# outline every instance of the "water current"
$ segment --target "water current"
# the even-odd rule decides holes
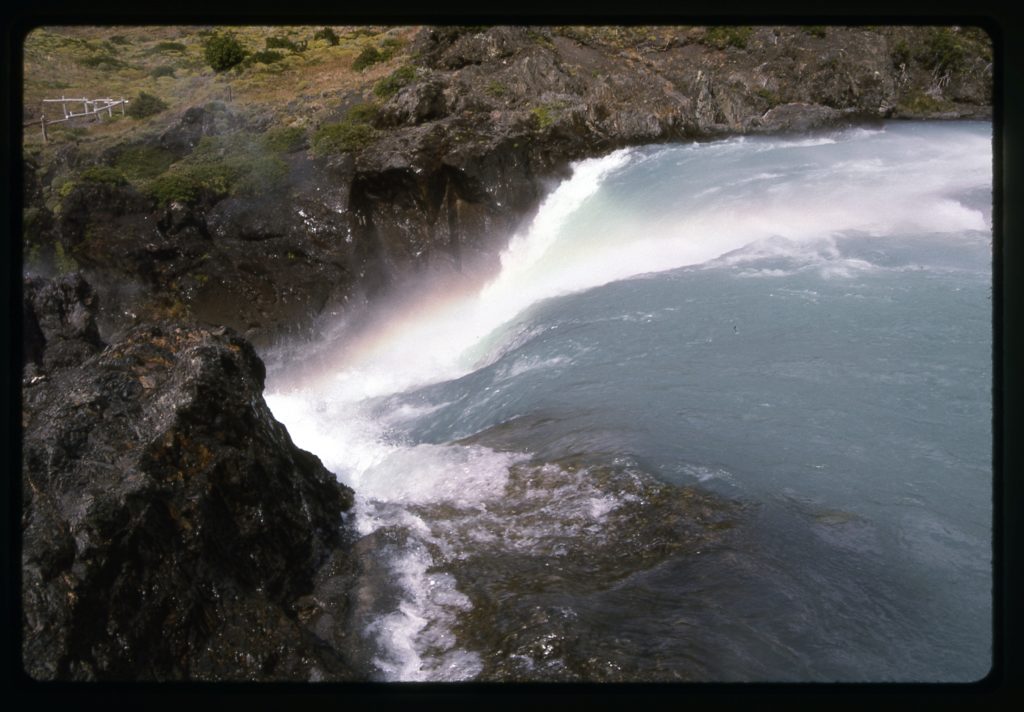
[[[270,361],[267,401],[299,446],[312,451],[357,494],[353,525],[368,541],[351,624],[374,677],[382,680],[965,681],[984,677],[991,665],[992,623],[992,128],[986,122],[894,123],[798,137],[755,137],[631,148],[579,163],[502,252],[500,269],[479,288],[425,282],[415,297],[381,310],[357,329],[340,323],[297,357]]]

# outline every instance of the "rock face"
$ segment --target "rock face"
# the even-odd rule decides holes
[[[529,216],[553,181],[565,175],[570,161],[629,145],[750,133],[813,130],[887,118],[986,118],[992,111],[991,43],[977,32],[923,27],[491,27],[422,27],[402,57],[408,82],[383,100],[367,86],[342,96],[324,121],[343,120],[355,104],[374,103],[370,140],[356,149],[315,158],[299,148],[287,153],[287,178],[279,188],[252,196],[198,194],[193,200],[159,207],[128,186],[76,184],[63,199],[58,216],[33,202],[27,236],[33,244],[60,243],[85,271],[101,297],[104,334],[132,324],[137,318],[173,317],[230,326],[258,344],[276,335],[291,335],[322,313],[346,309],[424,270],[458,271],[493,258],[498,246]],[[265,126],[220,103],[216,108],[191,107],[142,147],[187,157],[205,138],[241,132],[257,135]],[[30,201],[47,174],[27,178]],[[72,152],[60,159],[69,166],[83,159]]]
[[[51,281],[38,278],[27,278],[23,285],[24,364],[34,370],[46,371],[79,363],[103,347],[95,320],[96,298],[90,285],[76,272]]]
[[[52,270],[72,273],[51,282],[33,277],[24,282],[23,499],[23,653],[27,672],[38,679],[198,679],[250,680],[366,679],[369,655],[351,635],[361,601],[348,604],[355,578],[370,560],[366,540],[353,548],[343,516],[354,494],[335,482],[316,457],[297,448],[262,400],[264,368],[252,346],[308,328],[316,317],[365,301],[420,272],[456,272],[496,262],[497,247],[533,213],[546,191],[568,172],[569,162],[629,145],[720,137],[728,134],[815,130],[887,118],[986,118],[992,110],[992,49],[977,37],[922,28],[664,28],[426,27],[402,55],[407,83],[379,101],[369,84],[340,98],[326,122],[345,121],[355,104],[377,103],[363,130],[367,143],[326,156],[305,152],[306,143],[281,150],[282,183],[250,194],[204,188],[164,204],[112,170],[121,149],[92,160],[72,144],[57,146],[46,166],[25,163],[25,249],[48,252]],[[217,136],[259,137],[265,126],[224,105],[188,108],[168,127],[130,147],[179,163]]]
[[[342,517],[352,504],[352,491],[337,483],[316,457],[294,446],[283,426],[275,421],[262,398],[264,368],[250,344],[230,332],[155,324],[138,327],[78,364],[51,370],[47,378],[25,387],[23,402],[23,652],[26,671],[36,679],[123,680],[219,679],[234,680],[348,679],[356,675],[339,646],[345,635],[333,623],[343,621],[346,604],[342,582],[349,536]],[[79,321],[88,322],[88,306],[75,301],[82,283],[69,278],[33,291],[35,304],[57,293],[83,308]],[[95,328],[75,323],[70,328],[91,344]],[[51,344],[53,331],[44,319],[41,328]],[[305,626],[318,625],[319,636]]]

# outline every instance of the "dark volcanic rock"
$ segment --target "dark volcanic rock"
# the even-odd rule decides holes
[[[184,112],[178,124],[164,132],[159,138],[158,145],[180,156],[187,155],[196,147],[203,136],[217,135],[238,127],[241,123],[237,116],[224,110],[222,105],[213,103],[204,107],[192,107]]]
[[[131,324],[125,313],[229,325],[258,343],[306,332],[319,315],[342,309],[403,282],[413,272],[429,268],[472,270],[468,265],[495,265],[494,252],[531,214],[571,161],[638,144],[715,138],[737,134],[818,130],[894,118],[985,118],[991,115],[993,76],[991,42],[979,28],[873,26],[827,27],[462,27],[420,27],[411,43],[388,62],[408,80],[382,102],[372,79],[338,94],[335,106],[322,106],[322,97],[297,96],[293,106],[319,107],[310,124],[312,142],[318,122],[340,121],[355,104],[377,104],[376,115],[362,126],[367,140],[324,157],[289,149],[287,184],[253,196],[205,194],[189,205],[175,204],[158,209],[128,186],[76,186],[51,215],[40,197],[56,170],[73,176],[82,160],[74,149],[56,149],[48,167],[29,171],[26,239],[45,253],[48,242],[57,239],[96,287],[102,305],[101,330]],[[158,136],[138,139],[133,145],[185,157],[207,136],[266,130],[275,120],[251,108],[244,113],[213,102],[184,110],[177,122]]]
[[[317,573],[326,562],[335,572],[349,545],[342,515],[352,504],[352,491],[336,482],[315,456],[297,448],[263,402],[264,366],[249,343],[223,329],[208,330],[163,324],[138,327],[104,350],[25,389],[23,399],[23,649],[25,670],[36,679],[348,679],[354,675],[343,654],[305,627],[302,620],[321,619],[308,597],[318,584],[332,577]],[[344,618],[343,586],[333,580],[334,597],[324,603],[336,618]],[[82,292],[81,283],[68,279],[34,294]],[[94,329],[73,316],[67,328],[89,340]],[[43,319],[41,331],[50,334],[56,326]],[[305,596],[301,620],[296,601]]]
[[[103,347],[95,319],[98,303],[91,287],[77,272],[50,281],[39,278],[25,278],[23,285],[23,325],[25,338],[23,355],[25,364],[45,371],[79,363]]]

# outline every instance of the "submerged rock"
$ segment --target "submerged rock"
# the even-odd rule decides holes
[[[355,675],[344,654],[303,625],[322,607],[342,618],[346,601],[336,573],[348,547],[343,515],[352,505],[352,491],[338,483],[315,456],[294,446],[285,428],[273,418],[262,397],[265,368],[249,343],[225,329],[186,328],[166,323],[136,327],[105,349],[25,387],[23,403],[22,533],[23,656],[25,670],[35,679],[120,680],[279,680],[348,679]],[[44,294],[82,286],[71,279],[33,293]],[[44,318],[41,330],[48,336],[54,330]],[[318,593],[317,584],[328,586],[332,594]]]

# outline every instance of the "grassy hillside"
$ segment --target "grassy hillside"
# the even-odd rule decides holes
[[[313,37],[325,28],[312,26],[238,27],[191,26],[187,27],[81,27],[42,27],[28,34],[24,48],[24,122],[37,121],[43,111],[49,119],[62,117],[60,104],[42,104],[40,100],[67,97],[135,98],[141,91],[159,97],[169,106],[159,114],[139,120],[119,116],[77,120],[48,127],[54,144],[68,139],[100,149],[162,127],[187,107],[230,99],[234,111],[268,118],[271,123],[302,126],[314,124],[332,98],[372,84],[396,68],[414,28],[362,27],[331,27],[338,44]],[[249,54],[242,63],[226,71],[215,72],[204,58],[204,44],[211,36],[231,32]],[[356,58],[370,46],[382,52],[383,59],[360,70],[352,69]],[[41,132],[26,128],[25,143],[29,152],[42,148]]]

